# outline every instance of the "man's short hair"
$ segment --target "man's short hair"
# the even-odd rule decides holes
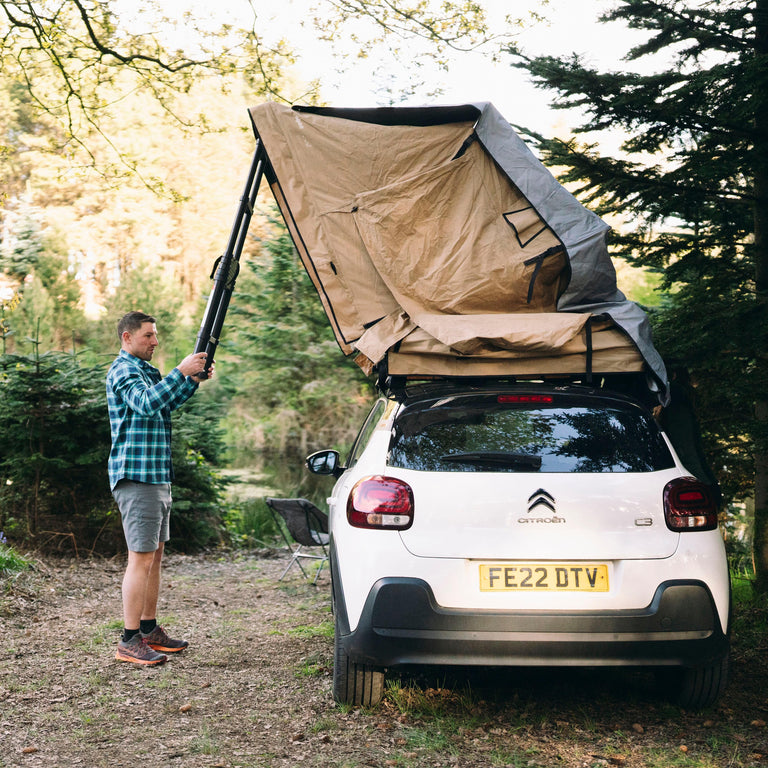
[[[137,311],[131,311],[125,315],[118,321],[117,328],[118,339],[122,342],[122,334],[126,331],[133,333],[139,330],[144,323],[156,323],[156,319],[145,313]]]

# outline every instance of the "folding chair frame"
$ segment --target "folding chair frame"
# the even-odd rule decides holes
[[[323,567],[328,560],[328,553],[326,543],[315,538],[316,535],[327,535],[327,516],[307,499],[281,499],[269,497],[265,499],[267,505],[286,545],[287,549],[291,552],[291,559],[277,581],[282,581],[292,566],[297,563],[306,580],[310,578],[301,561],[302,559],[319,560],[320,563],[312,583],[316,585]],[[304,516],[305,524],[303,530],[291,531],[287,520],[280,511],[280,506],[294,508],[294,512],[300,510],[298,516]],[[307,552],[304,548],[309,546],[322,548],[323,555]]]

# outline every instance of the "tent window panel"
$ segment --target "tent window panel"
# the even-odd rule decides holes
[[[532,302],[536,280],[540,273],[545,260],[549,257],[556,255],[563,255],[564,251],[563,247],[559,245],[550,248],[534,257],[528,259],[524,261],[525,266],[535,265],[533,273],[530,279],[527,297],[527,304]]]
[[[504,213],[503,216],[506,221],[513,230],[521,248],[527,247],[531,242],[548,229],[535,210],[532,206],[521,209]]]

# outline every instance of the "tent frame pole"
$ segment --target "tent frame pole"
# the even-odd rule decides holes
[[[223,254],[215,260],[211,274],[213,285],[196,340],[195,353],[203,352],[207,354],[205,370],[206,376],[213,363],[230,300],[239,271],[239,261],[246,239],[255,204],[256,198],[268,160],[263,144],[259,138],[257,144],[226,249]]]

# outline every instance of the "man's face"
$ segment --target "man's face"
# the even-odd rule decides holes
[[[150,322],[144,322],[138,330],[132,333],[127,331],[123,333],[122,344],[122,348],[129,353],[142,360],[146,361],[150,361],[153,355],[155,349],[159,343],[155,324]]]

